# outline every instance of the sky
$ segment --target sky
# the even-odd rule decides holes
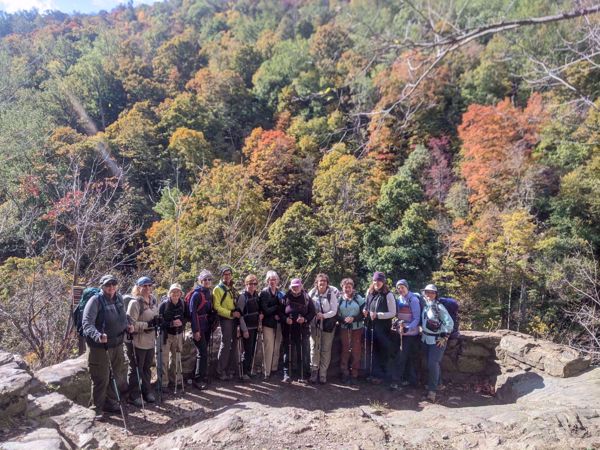
[[[126,3],[127,0],[0,0],[0,11],[5,11],[11,13],[21,10],[28,10],[36,7],[39,11],[43,11],[51,9],[69,13],[76,11],[83,13],[94,13],[103,10],[110,10],[121,3]],[[158,0],[134,0],[134,6],[143,3],[149,4]]]

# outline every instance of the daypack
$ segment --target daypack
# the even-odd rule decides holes
[[[456,299],[446,297],[442,297],[438,300],[446,309],[453,320],[454,324],[453,330],[449,337],[454,338],[458,336],[459,332],[459,305]]]
[[[199,292],[201,299],[200,303],[196,309],[201,309],[206,305],[207,301],[205,296],[200,287],[196,287],[187,293],[184,299],[184,318],[186,322],[191,320],[191,310],[190,312],[191,304],[191,299],[194,293],[197,291]]]
[[[83,290],[82,295],[77,306],[74,309],[72,313],[73,321],[79,335],[83,337],[85,336],[82,323],[84,309],[88,301],[95,295],[99,294],[101,291],[101,289],[97,287],[88,287]]]

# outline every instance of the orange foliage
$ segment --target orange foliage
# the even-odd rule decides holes
[[[531,150],[539,140],[538,132],[545,116],[541,95],[533,94],[524,110],[517,108],[507,99],[494,106],[470,105],[463,117],[463,121],[458,130],[459,136],[463,143],[462,150],[463,160],[461,166],[461,172],[472,193],[469,198],[470,203],[477,207],[492,202],[501,206],[514,199],[514,194],[518,195],[520,180],[531,164]]]

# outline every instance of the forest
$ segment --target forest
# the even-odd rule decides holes
[[[328,273],[334,285],[349,276],[364,290],[374,269],[385,272],[390,281],[406,278],[415,292],[431,281],[461,304],[462,328],[485,330],[507,328],[566,343],[600,359],[600,21],[599,6],[585,1],[454,0],[446,2],[383,0],[169,0],[151,5],[126,5],[94,15],[66,14],[57,11],[0,13],[0,346],[23,355],[34,366],[48,365],[77,353],[70,315],[73,285],[94,285],[105,272],[119,276],[121,292],[127,292],[136,276],[152,275],[161,293],[174,281],[191,288],[200,269],[232,264],[237,279],[254,272],[261,280],[270,268],[280,272],[283,282],[297,276],[310,285],[318,272]]]

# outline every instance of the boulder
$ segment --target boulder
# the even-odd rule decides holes
[[[543,378],[537,373],[530,371],[518,371],[514,372],[506,373],[497,377],[495,385],[495,390],[496,398],[503,402],[513,402],[520,397],[531,392],[536,389],[540,389],[544,387]]]
[[[580,374],[590,366],[591,360],[574,349],[544,340],[539,340],[525,334],[506,331],[500,342],[500,348],[507,359],[511,359],[544,371],[550,375],[564,378],[574,376]],[[506,362],[510,365],[510,360]]]
[[[7,417],[24,413],[27,406],[27,396],[31,388],[32,376],[25,367],[21,359],[5,352],[0,352],[0,361],[4,363],[0,367],[0,407],[1,415]]]
[[[73,448],[62,438],[57,430],[52,428],[40,428],[15,440],[0,444],[0,450],[69,450]]]
[[[46,419],[46,426],[50,426],[57,427],[60,431],[76,448],[83,449],[94,449],[98,448],[107,449],[118,449],[118,446],[112,439],[105,428],[96,425],[95,420],[96,415],[94,411],[76,404],[72,404],[70,408],[62,414],[53,416]]]
[[[77,358],[66,360],[58,364],[41,369],[35,372],[35,379],[44,387],[52,391],[55,391],[80,404],[87,405],[90,398],[91,382],[88,374],[87,361],[87,353]]]
[[[28,417],[34,419],[62,414],[66,412],[73,404],[73,402],[63,395],[56,392],[51,393],[37,398],[30,396],[28,405],[27,414]]]

